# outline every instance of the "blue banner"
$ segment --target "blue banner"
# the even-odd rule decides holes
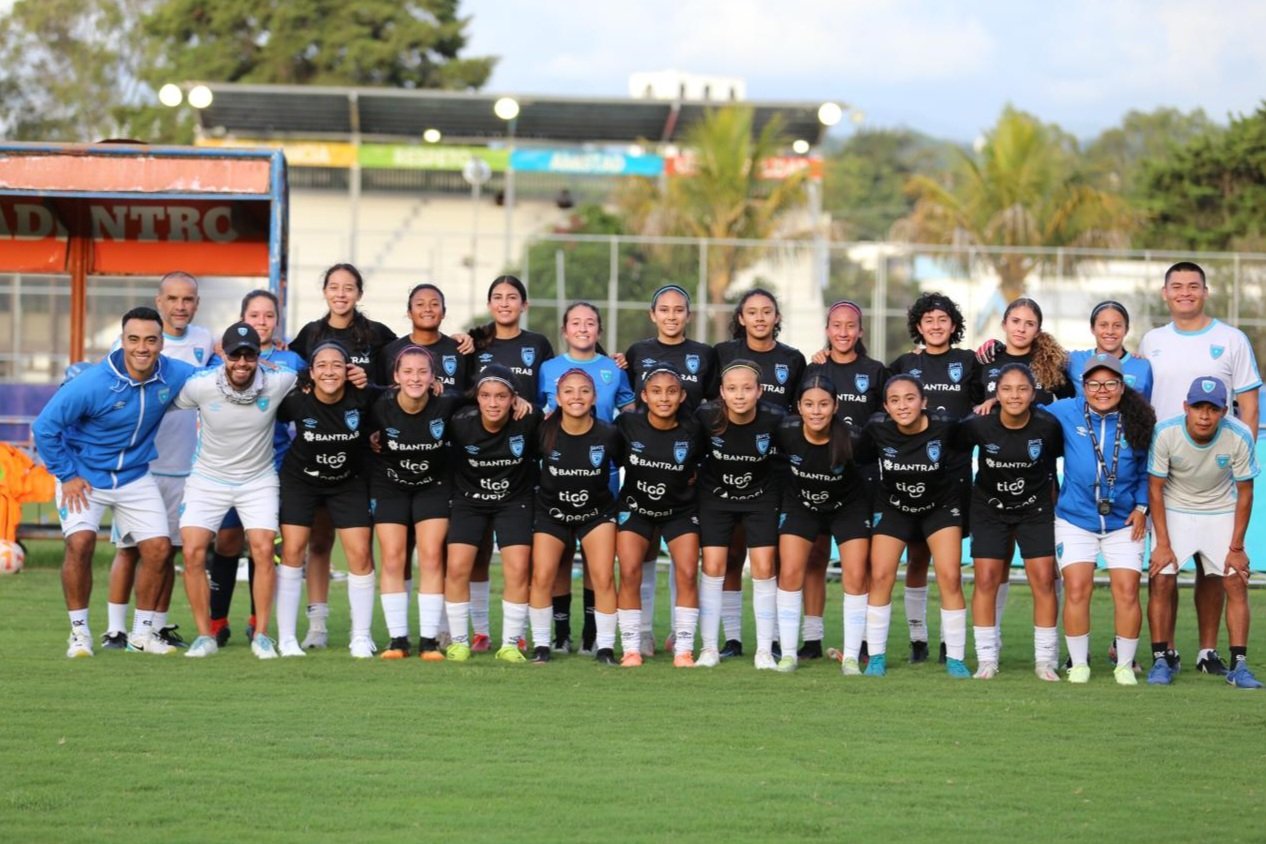
[[[578,149],[534,149],[515,149],[510,158],[512,167],[518,172],[536,172],[581,175],[630,176],[657,176],[664,172],[664,159],[656,154],[630,155],[622,152]]]

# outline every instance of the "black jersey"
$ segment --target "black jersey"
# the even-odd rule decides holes
[[[415,343],[409,335],[403,336],[385,346],[378,358],[379,363],[377,379],[380,384],[389,385],[393,383],[393,372],[396,355],[406,347],[417,345],[428,350],[432,355],[435,369],[434,376],[443,386],[444,395],[463,395],[471,385],[472,358],[458,353],[457,342],[447,335],[441,334],[436,342],[428,345]]]
[[[831,465],[829,443],[820,445],[808,442],[803,435],[803,422],[800,416],[787,416],[781,423],[778,430],[779,447],[790,467],[791,497],[806,509],[818,512],[833,512],[843,507],[855,498],[864,497],[864,480],[855,462],[850,460],[840,465]]]
[[[975,416],[960,424],[959,435],[965,448],[979,447],[978,468],[975,485],[991,506],[1004,510],[1021,510],[1043,502],[1050,505],[1056,459],[1063,451],[1062,426],[1051,414],[1039,407],[1033,407],[1028,423],[1021,429],[1011,429],[1003,426],[997,407],[990,414]]]
[[[994,362],[980,366],[979,376],[983,392],[983,400],[995,398],[997,382],[1001,374],[1002,367],[1009,363],[1021,363],[1031,367],[1032,354],[1020,355],[1012,355],[1005,350],[1005,346],[996,343],[996,352]],[[1036,385],[1034,404],[1043,406],[1051,404],[1058,399],[1075,397],[1075,387],[1065,378],[1064,383],[1053,391],[1044,387],[1039,380]]]
[[[471,375],[472,381],[489,364],[496,363],[507,367],[515,375],[516,391],[525,400],[535,402],[540,392],[540,365],[554,356],[554,349],[545,335],[523,329],[518,336],[512,339],[492,339],[487,347],[475,353]]]
[[[973,351],[952,348],[945,352],[933,355],[925,351],[907,353],[898,357],[890,366],[891,374],[911,374],[923,385],[928,411],[961,420],[985,399],[984,386],[979,376],[979,364]]]
[[[447,424],[460,399],[448,396],[429,396],[423,410],[413,415],[401,408],[394,390],[383,393],[370,409],[370,430],[379,434],[379,451],[372,461],[375,476],[398,486],[415,490],[449,483],[449,442]]]
[[[837,417],[860,430],[872,415],[882,410],[884,385],[889,373],[882,363],[870,357],[860,355],[850,363],[839,363],[828,358],[825,363],[811,365],[806,372],[806,376],[820,374],[830,379],[837,389],[836,397],[838,404]]]
[[[311,352],[320,343],[331,340],[336,341],[348,351],[351,363],[364,369],[371,379],[377,379],[380,371],[379,359],[383,348],[397,338],[394,332],[384,324],[368,319],[368,341],[356,343],[352,328],[331,328],[320,319],[304,325],[288,346],[311,365]]]
[[[710,424],[717,412],[725,412],[719,403],[704,403],[696,413],[707,440],[700,473],[700,485],[703,492],[714,497],[731,501],[750,501],[777,496],[778,492],[773,483],[774,469],[778,454],[777,427],[785,415],[780,409],[764,404],[758,405],[755,417],[750,423],[740,425],[729,421],[721,434],[711,434]]]
[[[744,339],[725,341],[717,344],[716,349],[719,366],[721,370],[738,358],[750,360],[761,366],[762,375],[759,380],[762,390],[762,402],[785,412],[790,411],[795,400],[795,392],[804,374],[806,365],[804,355],[796,349],[777,341],[771,351],[756,351],[751,349]]]
[[[956,460],[959,443],[956,431],[959,422],[937,415],[927,414],[928,426],[918,434],[905,434],[899,431],[895,422],[886,414],[875,414],[864,428],[864,437],[870,441],[878,454],[878,466],[882,500],[895,509],[912,514],[925,513],[954,499],[959,481],[957,475],[945,470]]]
[[[538,452],[541,456],[541,472],[538,499],[553,520],[563,524],[580,524],[591,520],[613,506],[611,479],[613,470],[617,470],[622,458],[623,442],[614,425],[595,419],[593,426],[584,434],[572,435],[558,427],[550,444],[548,433],[540,432]]]
[[[700,435],[700,425],[692,415],[682,414],[676,427],[662,431],[651,425],[645,409],[621,413],[615,421],[624,442],[624,480],[620,495],[620,508],[654,520],[665,520],[689,510],[696,505],[695,481],[700,460],[707,443]]]
[[[369,427],[368,411],[379,391],[357,389],[349,385],[338,403],[327,404],[319,400],[313,392],[297,389],[290,392],[282,402],[277,415],[278,422],[295,422],[296,435],[282,463],[282,474],[325,483],[338,483],[362,472]]]
[[[541,415],[536,409],[520,420],[511,419],[496,433],[489,432],[483,425],[478,407],[466,406],[453,415],[449,423],[455,486],[457,493],[470,502],[495,503],[512,499],[533,492],[537,482],[537,438]]]
[[[625,353],[632,391],[638,396],[639,406],[644,374],[658,364],[666,363],[674,367],[680,374],[686,397],[683,407],[692,412],[704,401],[716,398],[719,390],[719,368],[716,350],[704,343],[688,339],[676,344],[666,344],[654,337],[634,342]]]

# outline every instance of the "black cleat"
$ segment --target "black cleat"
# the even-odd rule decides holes
[[[613,648],[603,648],[596,651],[594,658],[597,663],[604,665],[617,666],[620,662],[615,658]]]
[[[926,663],[929,658],[929,646],[927,641],[917,640],[910,641],[910,653],[909,662],[912,664]]]
[[[1175,650],[1167,650],[1165,653],[1165,658],[1169,664],[1171,670],[1175,675],[1181,671],[1181,655]]]
[[[781,641],[776,640],[771,643],[771,654],[775,661],[782,659],[782,654]]]
[[[823,650],[821,640],[806,640],[797,651],[797,657],[800,659],[819,659],[823,657]]]
[[[552,649],[553,653],[564,654],[570,654],[572,651],[572,644],[570,638],[555,638],[552,645]]]
[[[1225,676],[1228,672],[1228,668],[1216,650],[1210,652],[1210,655],[1206,658],[1198,660],[1197,667],[1198,672],[1216,676]]]
[[[864,669],[868,664],[869,660],[869,650],[867,641],[863,640],[859,650],[859,656],[858,658],[859,666]]]
[[[531,662],[535,664],[544,664],[550,662],[552,658],[552,653],[550,647],[541,645],[534,648],[533,655]]]
[[[743,648],[741,640],[727,640],[724,644],[719,653],[720,658],[724,659],[741,656],[743,655]]]
[[[101,639],[101,645],[103,649],[110,649],[125,650],[127,646],[128,638],[127,632],[121,632],[109,633],[104,634]]]
[[[445,655],[440,651],[438,639],[430,637],[424,637],[419,640],[418,654],[420,658],[426,661],[442,661]]]
[[[215,637],[218,647],[222,648],[226,646],[231,636],[231,630],[226,622],[225,624],[215,631]]]
[[[380,659],[393,660],[404,659],[411,656],[411,643],[407,636],[401,637],[393,637],[387,647],[380,655]]]
[[[941,641],[939,648],[938,663],[943,665],[946,664],[947,656],[947,648],[945,643]]]
[[[178,625],[172,625],[161,628],[158,632],[158,638],[170,646],[178,648],[188,648],[188,644],[178,632]]]

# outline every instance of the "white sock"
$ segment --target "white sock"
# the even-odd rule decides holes
[[[529,607],[529,619],[532,637],[533,647],[549,647],[551,643],[551,631],[553,618],[552,605],[544,607]]]
[[[941,636],[946,645],[948,659],[956,659],[962,661],[965,657],[967,616],[967,609],[951,610],[941,609]]]
[[[1003,618],[1008,598],[1010,582],[1001,582],[998,587],[995,603],[995,625],[1000,632],[1003,622]]]
[[[1034,645],[1035,665],[1043,665],[1055,668],[1058,663],[1058,636],[1056,627],[1034,627]]]
[[[408,596],[414,595],[413,584],[413,579],[411,578],[405,581],[404,595],[406,596],[405,627],[402,636],[410,636],[410,620],[407,608],[408,600]]]
[[[369,637],[371,633],[375,587],[375,578],[372,572],[365,575],[347,574],[348,595],[351,618],[351,635],[353,639],[360,637]]]
[[[975,626],[973,630],[977,663],[993,662],[996,666],[999,660],[997,633],[997,627],[985,627]]]
[[[753,607],[756,624],[757,652],[770,651],[775,637],[777,622],[777,587],[775,578],[753,579]],[[798,622],[795,629],[798,636]]]
[[[1087,634],[1076,636],[1066,634],[1065,638],[1069,651],[1070,659],[1073,666],[1088,665],[1089,643],[1089,635]]]
[[[441,628],[441,618],[444,608],[443,594],[433,593],[419,593],[417,597],[419,616],[419,631],[422,638],[437,639]]]
[[[328,603],[313,603],[307,605],[306,614],[309,624],[309,630],[314,631],[327,632],[326,624],[329,614],[329,610]]]
[[[723,591],[721,598],[721,617],[726,641],[734,640],[742,642],[742,590],[738,591]]]
[[[154,615],[153,611],[143,611],[138,609],[134,611],[133,620],[133,626],[131,637],[137,639],[142,639],[150,633],[156,632],[152,624]]]
[[[502,599],[503,611],[503,645],[517,646],[519,640],[522,636],[527,618],[529,606],[527,602],[519,603],[512,602]]]
[[[824,638],[824,620],[822,616],[813,616],[805,615],[803,622],[803,638],[805,642],[814,641],[822,641]]]
[[[693,654],[695,635],[695,629],[700,616],[700,608],[680,607],[675,607],[673,615],[674,621],[674,654]]]
[[[798,640],[803,594],[802,590],[788,591],[777,589],[776,594],[776,606],[777,620],[781,641],[786,655],[793,655],[798,645]]]
[[[296,631],[299,606],[304,577],[303,568],[282,565],[277,567],[277,580],[276,617],[279,641],[283,643],[297,639]]]
[[[127,631],[126,617],[129,605],[126,603],[120,604],[112,603],[108,603],[108,624],[107,633],[111,634],[118,633],[123,633]]]
[[[906,616],[911,641],[928,642],[928,631],[926,623],[928,600],[928,587],[910,587],[906,586],[903,596]]]
[[[160,631],[168,626],[168,612],[155,610],[153,616],[153,630],[156,632]]]
[[[489,610],[490,604],[490,581],[478,582],[472,581],[469,585],[469,619],[475,635],[490,636]]]
[[[622,649],[625,654],[640,651],[642,623],[642,610],[620,609],[617,613]]]
[[[608,649],[614,649],[617,624],[617,613],[604,613],[595,610],[594,615],[596,632],[595,639],[595,650]]]
[[[886,644],[889,631],[891,616],[891,603],[881,606],[867,605],[866,612],[866,634],[865,639],[868,644],[868,651],[871,656],[886,654]]]
[[[715,577],[704,574],[700,578],[699,599],[699,630],[703,649],[717,649],[718,637],[722,607],[724,576]]]
[[[388,633],[391,638],[406,637],[408,633],[408,593],[404,592],[397,593],[383,593],[379,596]]]
[[[81,633],[91,639],[91,635],[88,622],[89,616],[89,610],[86,608],[78,610],[70,610],[68,612],[72,633]]]
[[[1138,647],[1138,638],[1126,638],[1117,636],[1117,667],[1132,667]]]
[[[1214,652],[1214,649],[1202,648],[1198,650],[1197,661],[1206,660],[1210,658]]]
[[[641,608],[640,612],[641,618],[640,625],[642,629],[653,633],[653,626],[657,581],[657,565],[654,561],[643,565],[642,580],[640,591]]]
[[[845,593],[843,599],[843,649],[845,657],[859,659],[861,645],[866,635],[867,617],[868,613],[867,602],[867,594],[856,595]]]
[[[450,635],[454,643],[469,644],[469,626],[470,602],[451,602],[445,601],[445,610],[449,620]]]

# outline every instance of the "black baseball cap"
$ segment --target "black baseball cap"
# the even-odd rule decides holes
[[[261,340],[256,330],[246,322],[237,322],[229,327],[225,332],[222,339],[222,351],[226,357],[244,349],[249,349],[258,354],[261,349]]]

